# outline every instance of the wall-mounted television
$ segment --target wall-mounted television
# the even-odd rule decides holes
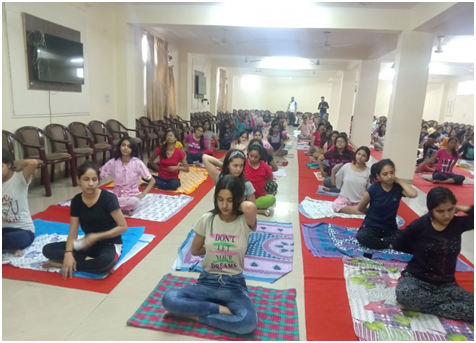
[[[48,34],[44,34],[44,44],[37,46],[37,76],[40,81],[65,83],[70,84],[84,84],[84,68],[83,47],[82,43]]]
[[[195,75],[195,94],[198,95],[205,95],[206,93],[206,80],[205,76],[201,75]]]

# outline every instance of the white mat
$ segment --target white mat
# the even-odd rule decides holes
[[[312,219],[329,218],[335,217],[348,218],[355,218],[364,219],[366,215],[353,215],[341,213],[337,213],[333,211],[332,206],[332,202],[328,201],[324,201],[312,199],[313,198],[306,197],[300,204],[301,209],[306,213],[300,212],[307,217]]]
[[[2,264],[10,264],[13,266],[25,269],[53,272],[59,272],[61,268],[51,268],[45,269],[40,266],[48,259],[42,254],[43,247],[47,244],[66,241],[68,236],[67,235],[49,234],[47,235],[41,235],[36,237],[32,245],[23,250],[24,254],[22,257],[17,257],[9,253],[2,254]],[[152,241],[156,237],[151,234],[143,234],[139,240],[127,254],[114,266],[113,270],[117,270],[122,264],[128,261]],[[78,236],[78,238],[85,237],[83,236]]]
[[[284,169],[278,169],[278,171],[273,172],[273,176],[277,178],[280,177],[285,177],[287,175]]]
[[[173,195],[175,196],[160,194],[151,194],[149,193],[140,201],[137,209],[133,211],[131,218],[138,219],[160,222],[165,222],[184,208],[187,204],[193,200],[193,197],[185,195]]]

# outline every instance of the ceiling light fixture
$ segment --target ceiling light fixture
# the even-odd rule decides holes
[[[444,52],[442,48],[442,43],[445,37],[446,36],[438,36],[438,45],[435,51],[433,52],[438,53],[442,53]]]

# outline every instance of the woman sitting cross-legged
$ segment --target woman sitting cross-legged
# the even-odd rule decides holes
[[[155,180],[155,184],[159,189],[173,191],[177,190],[181,185],[179,175],[179,171],[189,172],[189,167],[187,161],[186,155],[184,151],[176,147],[177,136],[173,130],[169,128],[165,134],[165,139],[162,146],[155,149],[156,150],[150,154],[148,165],[155,170],[158,171],[158,176],[152,175]],[[156,157],[160,157],[159,161],[155,164]],[[144,178],[143,180],[147,182]]]
[[[114,158],[109,160],[101,169],[100,177],[101,179],[108,175],[113,175],[114,179],[114,185],[113,192],[118,198],[120,207],[124,214],[130,215],[136,209],[139,204],[140,199],[144,198],[147,193],[154,187],[155,181],[144,163],[138,158],[139,154],[139,148],[135,140],[129,137],[124,137],[119,140],[114,154]],[[150,181],[149,184],[143,192],[139,192],[139,181],[141,177],[146,180]]]
[[[18,257],[23,256],[23,250],[33,243],[35,236],[35,228],[30,213],[28,203],[28,188],[34,174],[38,166],[38,161],[34,159],[22,160],[14,172],[13,168],[14,162],[14,156],[8,151],[2,148],[2,252],[6,252],[14,254]]]
[[[343,165],[350,162],[354,159],[354,153],[348,148],[348,144],[347,135],[339,134],[335,142],[335,148],[326,152],[318,158],[318,163],[321,174],[324,179],[324,190],[333,192],[338,193],[339,189],[332,184],[331,176],[327,174],[331,174],[335,166],[339,164]],[[329,165],[328,172],[325,171],[324,160],[327,160]]]
[[[194,132],[186,136],[184,142],[184,148],[186,152],[187,160],[188,164],[198,163],[202,163],[202,157],[205,153],[207,149],[208,143],[207,139],[203,135],[204,131],[202,125],[194,126]]]
[[[251,231],[255,231],[257,223],[256,216],[256,205],[244,199],[244,184],[234,175],[225,175],[218,180],[214,195],[214,210],[204,214],[194,226],[195,236],[192,243],[191,250],[192,255],[197,256],[205,255],[202,265],[203,271],[194,285],[171,290],[165,293],[162,299],[162,303],[166,311],[163,318],[178,317],[186,318],[225,331],[242,335],[253,332],[257,326],[257,316],[256,311],[251,301],[243,274],[244,264],[244,256],[248,246],[248,238]]]
[[[49,260],[43,263],[42,267],[47,268],[51,267],[62,268],[62,279],[71,278],[73,271],[95,272],[99,273],[109,271],[117,263],[122,251],[122,239],[121,235],[127,231],[127,225],[120,208],[117,196],[106,190],[99,189],[99,167],[91,161],[87,161],[78,167],[78,183],[83,192],[75,196],[71,201],[70,227],[67,242],[50,243],[43,247],[43,253]],[[83,239],[77,240],[79,224],[86,235]]]
[[[456,163],[460,157],[456,149],[457,138],[451,136],[448,141],[446,149],[441,149],[436,152],[432,157],[426,160],[419,164],[417,170],[420,171],[422,167],[428,164],[433,164],[437,159],[438,161],[432,176],[433,183],[449,184],[453,184],[462,185],[465,179],[465,176],[453,173],[453,167]]]
[[[427,203],[428,213],[415,220],[404,229],[399,231],[392,245],[392,249],[412,254],[412,258],[403,272],[396,288],[396,299],[403,308],[457,320],[474,322],[474,294],[465,290],[455,282],[455,271],[458,256],[461,250],[461,241],[463,232],[474,229],[474,206],[458,206],[455,195],[447,188],[439,186],[430,190],[427,196]],[[454,216],[458,212],[465,212],[466,216]]]
[[[373,249],[387,249],[395,238],[398,232],[398,227],[396,221],[396,217],[402,196],[406,196],[410,198],[414,198],[418,195],[416,190],[410,185],[396,177],[394,163],[389,159],[384,159],[372,165],[370,175],[370,180],[372,184],[365,193],[358,206],[358,211],[366,214],[365,218],[362,225],[357,233],[356,238],[361,245]]]
[[[337,188],[340,189],[340,193],[338,197],[332,204],[333,210],[338,213],[354,214],[359,215],[363,214],[357,208],[360,201],[363,197],[368,188],[369,184],[370,168],[368,168],[366,164],[370,157],[370,151],[368,147],[362,146],[357,149],[355,155],[355,161],[352,163],[348,163],[343,165],[339,164],[334,166],[331,175],[332,184]]]

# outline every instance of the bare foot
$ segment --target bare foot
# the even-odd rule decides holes
[[[130,210],[121,210],[124,215],[126,216],[130,216],[132,215],[132,211]]]
[[[221,305],[219,305],[219,313],[222,314],[227,314],[231,315],[234,314],[230,311],[228,307]]]
[[[163,318],[166,319],[174,317],[177,317],[191,320],[199,322],[199,318],[198,316],[194,316],[180,315],[176,314],[166,311],[165,311],[163,315]]]
[[[165,311],[163,315],[164,320],[165,319],[170,318],[176,316],[172,313],[167,311]]]
[[[16,257],[22,257],[24,254],[22,250],[18,249],[17,250],[13,249],[14,250],[4,250],[4,252],[12,254]]]
[[[326,187],[323,187],[323,191],[328,192],[330,191],[330,188]]]
[[[47,260],[42,264],[42,268],[46,268],[44,269],[51,268],[62,268],[62,263],[56,262],[51,260]]]
[[[269,217],[271,214],[269,210],[257,210],[257,214],[266,215],[264,216]]]

